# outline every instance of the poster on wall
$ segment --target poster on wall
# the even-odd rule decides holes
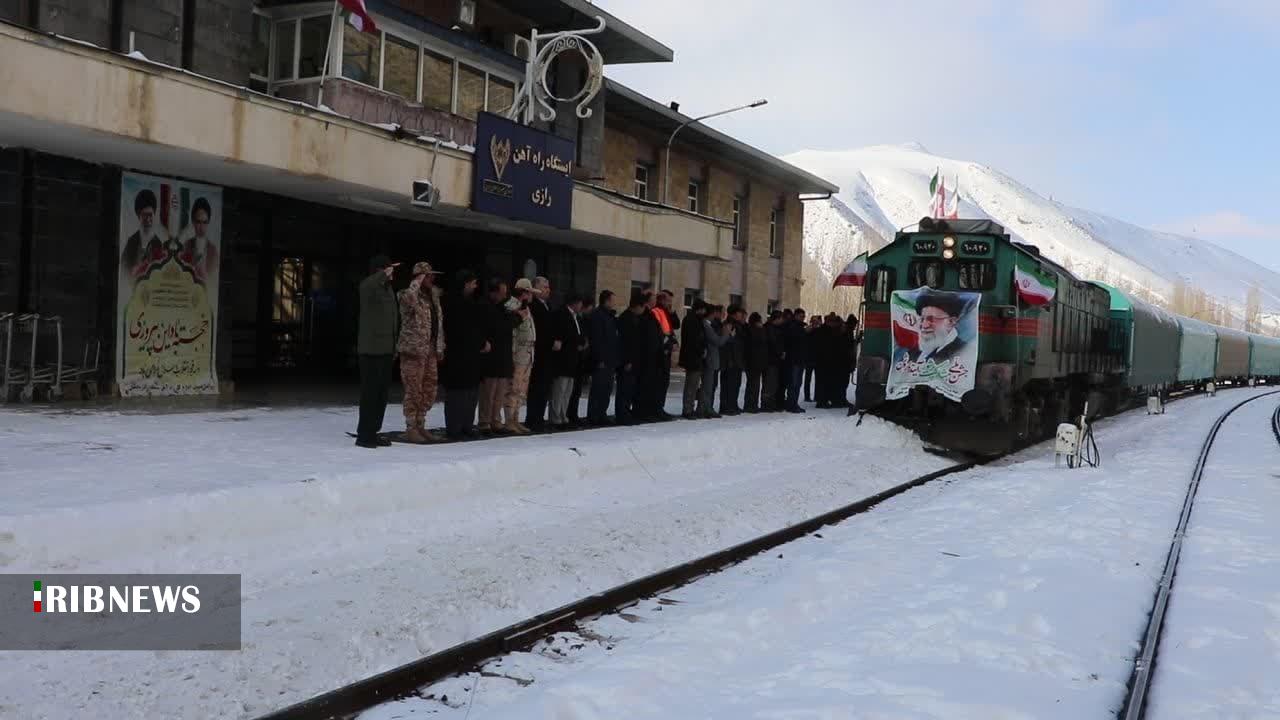
[[[898,399],[906,396],[913,387],[920,385],[928,386],[951,400],[959,401],[964,393],[974,388],[978,356],[978,324],[981,293],[940,291],[923,287],[912,291],[894,291],[891,298],[892,354],[885,395],[889,399]]]
[[[121,194],[117,304],[116,378],[121,396],[217,394],[218,390],[215,362],[221,240],[222,188],[139,174],[123,173]]]

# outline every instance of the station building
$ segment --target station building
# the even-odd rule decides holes
[[[557,294],[652,287],[671,289],[686,305],[696,298],[762,311],[799,302],[804,198],[828,196],[839,188],[697,122],[682,128],[667,157],[667,139],[689,116],[606,78],[583,120],[572,103],[555,103],[555,119],[521,125],[505,120],[529,69],[518,37],[605,26],[589,37],[607,65],[673,61],[673,50],[585,0],[365,0],[378,30],[370,33],[334,17],[334,3],[269,0],[0,0],[0,310],[62,316],[69,355],[91,339],[102,340],[102,388],[128,395],[228,392],[234,384],[286,378],[336,378],[355,375],[356,287],[372,254],[384,253],[407,264],[424,258],[447,274],[465,268],[509,278],[547,275]],[[589,56],[565,52],[548,65],[548,87],[559,97],[574,95],[591,77]],[[507,204],[493,210],[495,188],[505,188]],[[539,188],[521,187],[522,172]]]

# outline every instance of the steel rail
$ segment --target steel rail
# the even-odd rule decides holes
[[[1145,714],[1147,697],[1154,674],[1156,655],[1183,542],[1197,492],[1214,442],[1221,428],[1232,414],[1249,403],[1267,397],[1280,394],[1278,390],[1247,398],[1228,409],[1215,421],[1202,445],[1194,467],[1174,534],[1143,639],[1141,650],[1135,661],[1134,670],[1130,678],[1128,694],[1118,716],[1124,720],[1140,720]],[[1273,419],[1273,427],[1280,441],[1280,407]]]
[[[333,720],[350,717],[374,706],[409,694],[418,688],[448,676],[468,671],[494,657],[531,646],[539,640],[572,626],[578,621],[604,614],[692,581],[871,509],[882,502],[925,484],[1000,458],[963,462],[913,479],[853,503],[705,556],[595,594],[409,663],[262,716],[258,720]]]

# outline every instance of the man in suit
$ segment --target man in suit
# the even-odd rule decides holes
[[[582,297],[575,293],[568,296],[564,305],[550,316],[552,332],[551,372],[554,378],[551,391],[549,421],[553,429],[564,429],[568,424],[567,412],[575,378],[580,371],[581,353],[588,348],[587,338],[578,316],[584,304]]]
[[[943,364],[964,351],[968,344],[958,336],[956,326],[964,308],[964,300],[948,294],[924,292],[917,297],[916,309],[920,317],[919,347],[908,352],[909,359],[918,362],[931,360],[938,364]]]

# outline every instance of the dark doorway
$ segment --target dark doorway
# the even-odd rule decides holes
[[[270,338],[268,366],[271,370],[285,370],[304,375],[334,375],[344,371],[346,354],[343,317],[344,291],[343,264],[339,261],[311,256],[277,256],[272,275]]]

